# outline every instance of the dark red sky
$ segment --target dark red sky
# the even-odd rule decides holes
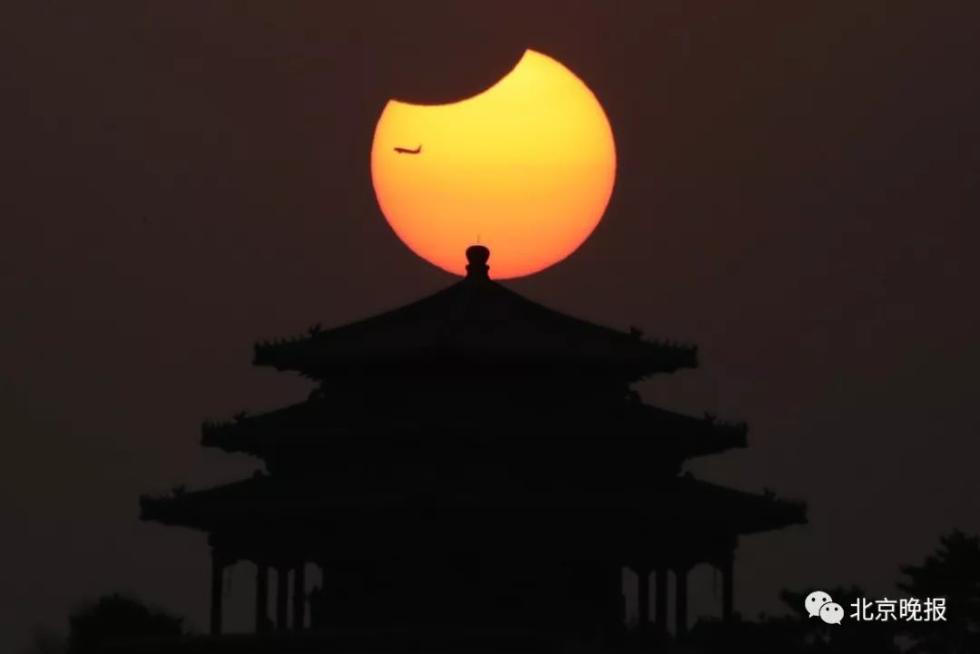
[[[492,82],[529,46],[562,60],[588,83],[606,107],[618,141],[619,175],[611,207],[594,236],[567,262],[511,286],[537,300],[596,321],[701,345],[702,368],[646,384],[646,397],[670,407],[750,421],[750,449],[693,466],[705,478],[809,500],[811,525],[744,540],[737,563],[739,607],[748,614],[777,608],[775,593],[783,587],[860,582],[875,596],[892,590],[898,562],[919,560],[951,526],[980,531],[980,415],[974,395],[980,356],[976,294],[980,156],[979,12],[974,2],[549,2],[510,3],[197,3],[19,3],[0,19],[0,124],[4,128],[0,255],[0,411],[3,439],[0,649],[19,648],[37,623],[58,627],[76,601],[125,588],[203,623],[207,585],[204,537],[137,522],[137,495],[186,481],[199,485],[233,478],[255,466],[198,447],[200,420],[275,406],[306,395],[304,382],[248,366],[255,339],[299,333],[312,323],[338,324],[415,299],[453,281],[402,247],[375,207],[367,160],[374,121],[389,95],[424,102],[462,97]],[[249,583],[243,569],[232,583]]]

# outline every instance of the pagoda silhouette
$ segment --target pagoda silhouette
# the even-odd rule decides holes
[[[720,618],[731,621],[734,614],[733,563],[739,536],[806,523],[804,504],[713,485],[682,471],[685,460],[746,446],[747,425],[685,415],[645,404],[631,385],[650,375],[697,367],[697,348],[645,339],[638,330],[618,331],[550,310],[489,279],[489,249],[474,245],[467,250],[467,276],[444,290],[392,311],[332,329],[314,328],[298,339],[256,344],[254,364],[299,373],[317,383],[307,400],[274,411],[203,424],[202,446],[252,455],[266,464],[250,478],[204,490],[141,498],[141,519],[207,532],[212,557],[210,632],[222,633],[223,572],[240,561],[255,564],[255,631],[277,638],[314,634],[366,634],[398,643],[427,634],[518,634],[601,639],[635,631],[668,638],[668,604],[673,604],[673,636],[682,637],[688,629],[688,572],[700,563],[715,567],[721,576]],[[623,569],[632,569],[638,578],[638,621],[626,622]],[[313,588],[306,571],[315,564],[322,572],[322,582]]]

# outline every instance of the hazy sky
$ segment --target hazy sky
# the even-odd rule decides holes
[[[440,102],[469,95],[501,76],[529,46],[556,57],[587,81],[607,110],[617,139],[620,172],[609,211],[592,238],[567,262],[510,286],[536,300],[592,320],[700,345],[702,367],[644,384],[646,398],[672,408],[750,421],[750,448],[693,466],[705,478],[809,500],[810,525],[743,540],[737,559],[737,604],[743,613],[776,609],[779,588],[856,582],[876,596],[893,589],[897,563],[921,559],[949,527],[980,531],[980,420],[973,389],[980,359],[976,294],[980,92],[975,2],[548,2],[316,3],[23,2],[4,9],[0,29],[4,182],[0,196],[0,432],[3,436],[0,651],[24,646],[35,624],[60,628],[75,603],[111,590],[129,590],[205,625],[209,564],[202,534],[138,522],[138,494],[231,480],[256,464],[199,448],[201,420],[271,407],[306,396],[304,381],[249,367],[254,340],[299,333],[316,321],[330,326],[398,306],[453,281],[404,248],[376,207],[367,166],[372,129],[387,97]],[[244,566],[231,579],[238,589],[229,624],[247,626],[250,573]],[[717,610],[708,592],[692,611]]]

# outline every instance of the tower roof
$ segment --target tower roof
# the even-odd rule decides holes
[[[644,339],[638,330],[620,331],[563,314],[528,299],[490,279],[486,262],[490,252],[479,245],[468,249],[468,277],[435,294],[380,315],[330,329],[313,328],[307,335],[291,340],[257,343],[255,349],[254,364],[299,372],[316,379],[357,370],[402,369],[413,364],[451,367],[474,366],[576,369],[613,375],[631,382],[653,373],[697,367],[696,347]]]
[[[641,492],[499,492],[477,493],[447,489],[437,493],[378,492],[349,488],[342,494],[315,478],[287,478],[259,475],[253,478],[208,489],[157,497],[141,496],[141,519],[213,532],[238,527],[261,528],[269,524],[292,524],[315,530],[320,520],[343,532],[337,523],[345,516],[386,516],[384,520],[368,517],[366,522],[379,526],[397,522],[396,516],[436,515],[459,516],[460,512],[478,516],[481,521],[495,515],[504,522],[523,516],[575,516],[576,529],[582,530],[582,516],[591,516],[590,520],[631,517],[657,531],[656,524],[701,525],[735,534],[748,534],[807,523],[805,503],[778,498],[769,491],[757,494],[716,485],[687,476],[664,479],[658,485]],[[385,543],[397,541],[394,533]]]
[[[230,421],[221,422],[209,421],[202,426],[202,445],[227,451],[247,453],[264,458],[288,448],[304,452],[316,448],[340,451],[346,439],[365,439],[376,444],[424,436],[430,439],[474,440],[490,438],[499,442],[510,440],[552,442],[546,447],[556,447],[555,439],[590,439],[596,448],[606,446],[644,457],[654,453],[660,456],[673,456],[680,460],[717,453],[732,448],[746,448],[747,424],[717,421],[712,416],[694,417],[635,402],[586,411],[568,407],[562,412],[551,411],[523,417],[520,429],[507,428],[499,423],[510,418],[491,413],[477,423],[453,424],[453,418],[440,417],[438,423],[413,421],[399,416],[371,416],[361,412],[345,413],[342,408],[320,399],[312,399],[307,401],[265,413],[250,415],[240,414]]]

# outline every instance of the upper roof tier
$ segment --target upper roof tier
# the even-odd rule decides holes
[[[593,451],[605,447],[639,456],[658,454],[662,456],[674,455],[678,460],[713,454],[733,448],[744,448],[747,444],[747,425],[743,422],[722,422],[709,415],[699,418],[669,411],[634,401],[613,406],[587,407],[566,407],[561,411],[544,409],[515,419],[505,411],[497,410],[485,413],[477,421],[468,416],[458,417],[443,411],[433,411],[434,418],[425,420],[404,416],[378,415],[357,411],[349,413],[325,400],[310,400],[265,413],[253,415],[240,414],[229,422],[208,421],[202,427],[202,445],[266,458],[284,450],[296,450],[302,457],[317,448],[339,451],[349,438],[364,439],[373,449],[392,440],[422,438],[436,441],[459,440],[472,444],[475,440],[491,440],[500,444],[508,440],[518,440],[528,447],[535,441],[548,441],[543,446],[553,448],[556,437],[566,444],[572,439],[587,439]]]
[[[312,329],[308,335],[291,340],[257,343],[255,349],[254,364],[299,372],[320,379],[357,370],[413,370],[413,366],[461,368],[516,367],[562,370],[571,369],[608,374],[630,382],[654,373],[697,367],[697,347],[644,340],[638,330],[624,332],[578,319],[540,305],[489,279],[489,249],[474,245],[467,250],[468,274],[464,279],[440,292],[394,310],[332,329]]]

